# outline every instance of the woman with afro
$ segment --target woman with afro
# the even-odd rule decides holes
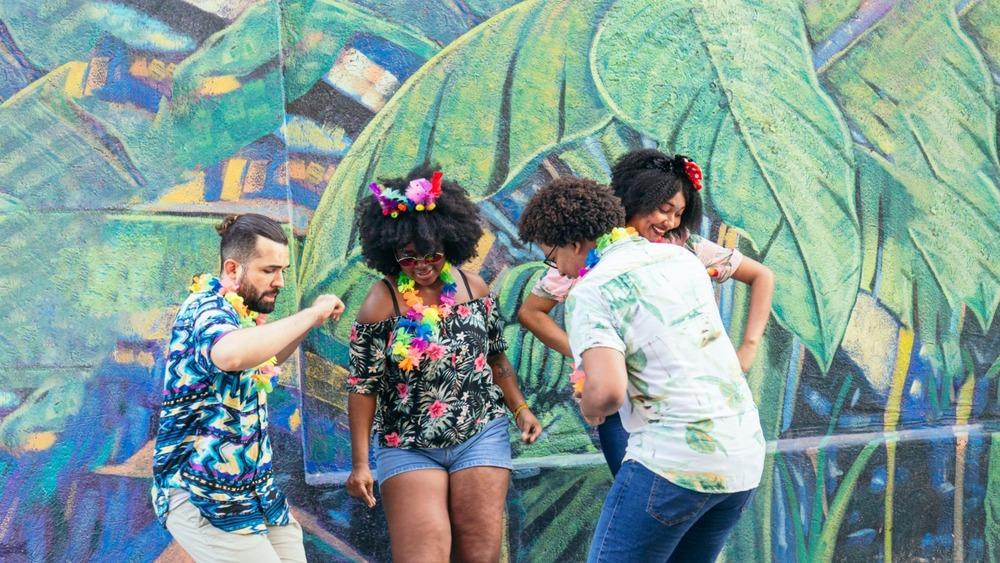
[[[348,406],[352,448],[352,470],[347,483],[348,492],[372,507],[375,503],[372,471],[369,466],[369,444],[372,432],[377,475],[388,521],[393,561],[496,561],[500,554],[504,506],[512,466],[507,417],[508,409],[526,444],[536,441],[542,427],[524,401],[513,369],[504,352],[507,346],[497,300],[480,277],[459,267],[476,255],[476,245],[483,233],[478,209],[459,185],[446,179],[441,172],[422,167],[403,177],[370,184],[372,196],[361,199],[355,213],[363,255],[368,265],[386,276],[370,288],[351,332]]]

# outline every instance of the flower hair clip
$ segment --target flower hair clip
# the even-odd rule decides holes
[[[411,180],[404,193],[391,188],[386,189],[376,182],[369,183],[369,188],[380,205],[384,216],[390,216],[396,219],[400,214],[411,210],[418,211],[433,211],[436,207],[436,203],[441,194],[441,184],[443,173],[439,171],[434,171],[430,180],[423,178]]]
[[[699,165],[688,157],[681,155],[677,155],[677,159],[683,163],[682,165],[683,171],[688,177],[696,191],[700,191],[702,188],[703,173]]]

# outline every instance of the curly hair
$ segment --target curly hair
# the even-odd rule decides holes
[[[679,190],[683,193],[686,203],[679,225],[672,233],[685,230],[695,232],[699,229],[702,216],[702,198],[684,171],[685,156],[681,155],[670,156],[656,149],[640,149],[625,154],[613,165],[611,185],[613,191],[620,198],[625,209],[626,220],[650,213],[672,198]]]
[[[541,243],[552,246],[563,246],[571,243],[593,240],[619,226],[625,225],[625,216],[619,199],[607,187],[589,179],[573,177],[562,177],[553,180],[536,193],[525,207],[520,218],[519,229],[520,238],[527,242]]]
[[[369,266],[385,275],[396,275],[401,271],[396,259],[396,252],[411,242],[415,245],[417,252],[425,254],[442,251],[451,263],[459,265],[476,256],[477,244],[483,233],[478,207],[470,200],[462,187],[456,183],[445,179],[441,185],[441,194],[433,211],[406,212],[393,219],[383,215],[381,207],[374,197],[362,197],[356,207],[355,216],[364,258]],[[405,178],[379,179],[384,187],[404,191],[411,180],[430,177],[437,167],[422,165],[410,171]]]

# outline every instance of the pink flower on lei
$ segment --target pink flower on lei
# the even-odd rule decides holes
[[[431,343],[427,348],[425,352],[426,356],[433,361],[437,361],[443,358],[445,354],[445,348],[441,345],[437,343]]]

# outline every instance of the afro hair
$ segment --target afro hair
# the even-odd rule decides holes
[[[554,246],[563,246],[571,243],[593,240],[617,227],[625,224],[624,210],[619,199],[607,187],[585,178],[561,177],[551,181],[535,194],[523,210],[519,226],[519,234],[522,240]]]
[[[483,233],[478,207],[469,198],[461,186],[446,179],[441,184],[441,194],[433,211],[410,211],[393,218],[384,215],[378,201],[373,197],[362,197],[356,208],[356,220],[364,259],[369,266],[387,276],[399,274],[400,268],[396,260],[396,252],[412,242],[418,252],[425,254],[441,251],[452,264],[459,265],[476,256],[477,245]],[[437,168],[423,165],[414,169],[404,178],[380,179],[382,186],[403,192],[411,180],[430,177]]]

